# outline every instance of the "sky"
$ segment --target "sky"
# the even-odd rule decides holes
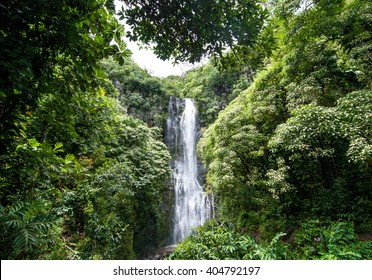
[[[166,77],[170,75],[181,75],[190,69],[194,67],[192,64],[186,63],[182,63],[175,65],[173,65],[172,61],[165,61],[158,59],[154,53],[150,50],[140,49],[136,42],[131,42],[127,39],[125,39],[128,45],[128,47],[132,52],[132,59],[142,68],[147,70],[152,75],[160,77]]]

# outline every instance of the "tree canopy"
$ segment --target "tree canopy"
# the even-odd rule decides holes
[[[127,31],[127,35],[131,40],[140,41],[151,46],[158,57],[162,59],[174,58],[175,62],[180,61],[198,62],[202,57],[214,55],[222,56],[223,52],[228,48],[232,48],[237,45],[250,46],[254,44],[266,17],[267,13],[260,1],[250,0],[236,0],[222,1],[218,0],[208,1],[188,0],[174,1],[123,0],[124,4],[121,13],[121,19],[125,19],[132,30]]]
[[[34,107],[41,93],[56,92],[67,95],[74,90],[84,90],[98,86],[97,76],[102,76],[102,72],[99,67],[99,61],[103,58],[111,55],[122,61],[128,53],[122,40],[123,28],[114,17],[114,10],[113,1],[109,0],[83,1],[49,1],[39,0],[11,1],[7,0],[1,2],[0,9],[0,119],[0,153],[4,152],[7,139],[19,131],[14,125],[18,117]],[[113,39],[117,44],[110,44]]]
[[[259,233],[262,238],[272,238],[276,232],[285,230],[307,216],[333,220],[347,216],[359,232],[371,227],[371,199],[370,146],[371,120],[370,115],[371,91],[369,75],[370,69],[364,61],[370,61],[370,34],[368,30],[368,15],[371,9],[370,3],[356,0],[346,3],[342,1],[317,1],[308,6],[287,7],[288,1],[280,1],[273,14],[275,20],[281,22],[277,27],[276,48],[267,65],[255,78],[250,86],[241,92],[219,115],[217,120],[207,128],[199,144],[199,150],[208,169],[207,185],[215,193],[220,215],[225,220],[231,221],[239,227],[246,227]],[[353,25],[358,24],[357,31]]]

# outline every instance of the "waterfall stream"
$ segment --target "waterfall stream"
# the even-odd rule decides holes
[[[198,180],[198,165],[196,153],[197,134],[197,112],[194,103],[191,99],[187,99],[181,100],[176,98],[172,98],[168,108],[167,131],[166,139],[171,151],[174,155],[173,172],[173,178],[175,190],[175,198],[172,240],[173,244],[180,242],[190,233],[191,229],[202,224],[211,217],[212,210],[212,206],[208,197],[203,191],[203,189]]]

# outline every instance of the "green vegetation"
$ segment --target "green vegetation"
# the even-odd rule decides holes
[[[99,67],[99,62],[103,58],[111,55],[121,62],[128,53],[126,46],[121,40],[124,31],[122,26],[116,21],[113,14],[114,8],[111,1],[96,0],[87,2],[81,1],[60,1],[28,0],[21,3],[14,1],[6,1],[0,5],[1,24],[0,37],[0,86],[0,154],[4,153],[8,144],[19,131],[18,120],[25,111],[31,110],[36,106],[38,98],[43,94],[56,93],[67,98],[75,91],[83,91],[97,87],[99,78],[103,73]],[[111,40],[117,44],[110,44]]]
[[[127,259],[139,257],[147,248],[163,243],[167,236],[168,228],[167,200],[169,196],[167,183],[170,173],[169,165],[170,155],[161,140],[161,131],[156,128],[150,128],[141,121],[128,115],[117,98],[119,94],[102,69],[102,59],[111,55],[121,64],[132,65],[127,57],[129,53],[121,39],[123,28],[115,19],[113,1],[68,1],[50,2],[37,0],[21,3],[8,1],[0,5],[1,18],[0,47],[1,82],[0,97],[0,229],[1,259]],[[159,82],[151,80],[143,84],[147,89]],[[114,40],[117,44],[109,44]]]
[[[281,239],[287,235],[284,233],[278,233],[269,241],[262,241],[258,243],[253,237],[245,233],[239,232],[232,226],[228,226],[223,224],[219,225],[214,220],[201,227],[197,228],[191,236],[190,236],[172,252],[168,259],[199,260],[226,260],[230,259],[239,260],[290,260],[305,259],[309,260],[316,259],[330,260],[331,259],[347,260],[372,259],[372,241],[366,242],[358,241],[350,223],[340,221],[332,223],[322,223],[318,220],[309,220],[302,223],[293,235],[291,242],[283,242]]]
[[[254,44],[268,12],[260,5],[262,1],[240,0],[230,1],[193,1],[181,0],[164,2],[166,1],[122,0],[126,7],[119,14],[133,30],[127,32],[128,37],[135,41],[139,40],[153,46],[154,52],[159,58],[166,59],[172,58],[176,61],[188,61],[193,63],[201,60],[203,56],[212,55],[222,56],[226,47],[234,48],[238,45],[248,47]]]
[[[10,248],[2,252],[2,258],[95,258],[114,259],[131,258],[143,251],[146,247],[164,241],[168,229],[166,213],[159,210],[167,196],[166,179],[169,175],[169,155],[164,144],[159,140],[159,131],[147,127],[142,122],[124,114],[118,100],[105,96],[102,87],[97,94],[76,93],[70,100],[62,99],[58,96],[48,95],[39,100],[38,107],[23,120],[22,136],[17,138],[13,147],[8,148],[10,152],[2,157],[1,192],[2,204],[9,206],[2,208],[1,217],[2,232],[1,236],[2,248]]]
[[[175,251],[174,250],[168,259],[205,260],[213,260],[240,259],[244,260],[253,259],[283,259],[286,255],[286,247],[279,242],[279,237],[284,234],[279,233],[269,244],[257,244],[255,240],[251,236],[242,234],[238,232],[230,225],[218,224],[216,221],[212,220],[202,227],[197,228],[183,243],[179,245]]]
[[[371,24],[372,4],[363,0],[330,0],[216,1],[175,1],[165,4],[160,1],[123,1],[126,5],[119,13],[133,28],[126,36],[152,46],[159,57],[196,62],[206,55],[212,55],[209,64],[191,70],[182,77],[171,76],[164,79],[154,77],[131,61],[122,36],[126,33],[115,17],[113,0],[57,1],[29,0],[21,4],[7,0],[0,6],[0,259],[130,259],[142,257],[149,249],[164,245],[168,237],[171,213],[172,190],[169,184],[171,156],[162,140],[169,96],[188,97],[196,100],[202,127],[198,151],[206,169],[205,189],[214,194],[216,219],[197,229],[170,255],[168,259],[372,259],[372,146],[371,142],[372,120]]]
[[[149,73],[142,69],[131,60],[126,60],[122,66],[116,63],[111,59],[109,60],[104,60],[102,63],[103,68],[108,77],[119,90],[120,94],[118,98],[128,114],[143,121],[150,127],[156,126],[162,129],[166,118],[168,102],[169,102],[169,90],[159,78],[151,76]]]
[[[262,247],[283,232],[288,234],[282,238],[289,249],[273,258],[355,259],[371,258],[369,252],[370,242],[358,242],[354,233],[371,233],[372,226],[371,126],[372,97],[370,71],[371,36],[369,32],[371,5],[363,1],[350,1],[317,1],[306,7],[300,5],[301,1],[277,1],[270,19],[276,35],[276,44],[271,55],[265,59],[266,66],[258,70],[251,84],[229,97],[235,97],[205,131],[198,147],[199,152],[208,171],[206,187],[215,194],[218,219],[233,224],[237,232],[249,232]],[[206,230],[202,229],[174,252],[172,258],[189,258],[199,254],[193,250],[193,243],[201,243],[208,247],[209,251],[226,246],[224,237],[214,245],[203,239],[204,233],[219,236],[221,229]],[[194,90],[189,92],[190,96],[202,102],[208,92],[194,81]],[[215,258],[248,258],[243,254],[236,255],[232,254],[210,255]],[[234,250],[240,251],[240,237],[235,237]],[[274,251],[276,246],[268,246]],[[200,258],[208,258],[205,254]]]

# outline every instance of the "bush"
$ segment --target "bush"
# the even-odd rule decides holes
[[[343,221],[331,222],[333,223],[322,222],[318,220],[307,220],[301,224],[300,228],[294,233],[294,241],[291,250],[290,258],[295,259],[336,259],[347,260],[370,259],[372,258],[372,242],[368,241],[366,242],[358,241],[356,234],[354,232],[354,228],[351,223]]]
[[[224,260],[231,259],[236,260],[240,259],[249,260],[253,259],[257,260],[282,259],[286,259],[286,246],[278,239],[285,234],[281,233],[277,234],[273,239],[270,244],[257,244],[253,237],[248,235],[242,234],[235,230],[233,226],[228,226],[224,223],[218,224],[214,219],[203,226],[196,229],[194,231],[186,240],[177,247],[168,258],[172,260],[178,259],[193,260]]]

